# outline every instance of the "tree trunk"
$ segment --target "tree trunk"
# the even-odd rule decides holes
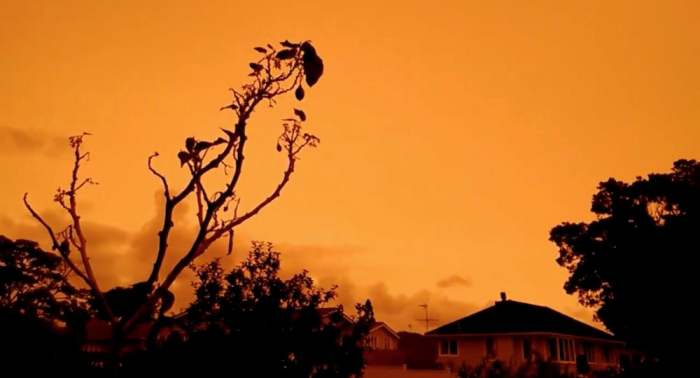
[[[110,354],[106,368],[108,376],[112,378],[118,378],[121,366],[121,351],[123,344],[123,332],[119,326],[113,326],[113,332],[111,345]]]

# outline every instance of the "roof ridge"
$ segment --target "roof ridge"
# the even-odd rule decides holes
[[[493,329],[495,333],[507,332],[507,329],[530,329],[534,330],[539,328],[548,329],[554,326],[551,331],[559,330],[554,333],[570,334],[574,336],[585,336],[603,339],[620,339],[613,334],[550,307],[530,303],[511,300],[497,301],[493,305],[438,327],[426,333],[426,335],[448,334],[456,334],[468,332],[467,329]],[[509,319],[521,312],[531,320],[519,320],[511,319],[499,325],[495,325],[493,317],[500,318],[504,316]],[[550,326],[543,324],[543,318],[551,318],[548,322]]]
[[[594,330],[604,333],[612,337],[616,337],[615,335],[610,332],[595,327],[571,316],[565,314],[553,309],[550,310],[555,311],[560,314],[565,316],[570,319],[576,322]]]
[[[544,306],[532,304],[528,304],[530,305],[538,307],[547,309],[567,318],[568,319],[587,327],[598,332],[601,332],[613,337],[615,337],[612,333],[602,330],[584,322],[572,316],[566,314],[556,309],[554,309],[548,306]]]

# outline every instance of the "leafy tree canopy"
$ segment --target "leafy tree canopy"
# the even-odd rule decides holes
[[[270,244],[255,242],[246,261],[227,273],[218,260],[196,267],[192,266],[197,278],[193,285],[196,297],[184,316],[186,338],[174,337],[161,348],[153,349],[144,355],[135,357],[126,366],[123,376],[129,376],[191,372],[203,375],[234,369],[244,376],[307,377],[347,377],[353,374],[360,374],[363,368],[364,339],[374,318],[371,302],[356,306],[357,314],[353,323],[344,316],[342,306],[335,311],[331,308],[321,309],[338,296],[335,287],[326,290],[315,287],[306,270],[287,279],[279,277],[281,263],[279,253],[274,251]],[[327,316],[323,316],[326,311],[331,313]]]
[[[0,234],[0,308],[23,315],[45,319],[66,321],[78,311],[84,310],[86,306],[87,291],[75,288],[68,280],[70,270],[61,257],[55,254],[41,250],[37,242],[19,239],[14,241]]]
[[[60,256],[42,250],[36,242],[22,239],[12,240],[0,234],[0,342],[2,373],[9,374],[19,371],[28,376],[33,376],[69,374],[75,377],[79,377],[89,373],[87,364],[82,357],[77,340],[64,325],[70,325],[84,321],[88,316],[86,305],[87,291],[75,288],[68,280],[68,268]]]
[[[581,304],[598,309],[595,316],[614,334],[630,342],[631,346],[643,348],[668,361],[678,355],[678,349],[672,339],[684,334],[695,321],[691,317],[695,300],[689,284],[694,268],[689,260],[700,248],[700,164],[694,160],[677,160],[670,173],[649,175],[645,178],[638,177],[632,184],[613,179],[600,183],[598,191],[593,197],[591,211],[596,214],[596,219],[587,223],[564,223],[551,229],[550,238],[559,248],[558,264],[567,269],[570,275],[564,287],[568,294],[578,294]]]

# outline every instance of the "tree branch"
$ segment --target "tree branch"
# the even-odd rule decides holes
[[[191,170],[191,178],[180,193],[167,199],[162,230],[159,233],[159,249],[148,282],[152,284],[159,280],[159,275],[167,249],[167,239],[173,226],[172,215],[177,205],[195,191],[199,209],[198,214],[199,231],[186,254],[181,258],[151,295],[146,303],[129,319],[122,319],[121,328],[126,332],[144,312],[156,305],[162,294],[166,292],[183,270],[208,249],[210,245],[224,234],[254,215],[280,195],[281,191],[288,182],[294,167],[298,145],[294,145],[298,133],[290,142],[289,153],[290,163],[282,181],[273,193],[260,204],[242,217],[235,217],[233,221],[219,225],[218,211],[229,203],[242,173],[245,145],[247,140],[246,131],[247,122],[257,105],[268,98],[272,107],[275,97],[290,91],[297,87],[297,91],[302,91],[301,83],[306,67],[302,67],[302,61],[306,64],[310,57],[317,60],[317,64],[322,64],[311,44],[291,44],[286,40],[282,45],[289,49],[285,58],[280,56],[274,49],[256,63],[251,63],[253,83],[244,85],[241,92],[231,89],[234,98],[232,104],[221,109],[230,108],[236,112],[238,119],[232,131],[224,130],[229,138],[224,149],[215,157],[205,164],[199,152],[204,151],[205,157],[209,147],[197,148],[190,138],[186,143],[187,151],[181,151],[179,155],[181,163],[186,161]],[[202,184],[202,178],[223,163],[225,169],[229,166],[224,161],[228,156],[232,156],[234,163],[234,173],[225,188],[210,199]],[[316,66],[314,83],[322,73],[322,67]],[[279,75],[272,74],[273,68],[280,70],[283,63],[285,67]],[[206,211],[202,217],[203,202],[201,195],[205,195]],[[299,101],[304,96],[297,94]],[[210,232],[215,233],[207,238]],[[309,140],[301,146],[308,144]]]
[[[284,173],[281,181],[271,195],[245,214],[240,217],[235,218],[224,226],[216,230],[213,235],[205,240],[203,244],[210,244],[228,232],[232,231],[233,228],[241,224],[261,211],[265,207],[280,195],[282,191],[289,181],[293,172],[294,172],[296,159],[292,154],[290,154],[288,168]]]
[[[148,167],[151,172],[161,180],[163,187],[164,191],[164,195],[166,199],[166,201],[170,199],[170,193],[169,186],[165,177],[154,169],[152,165],[152,162],[153,158],[158,157],[159,153],[158,152],[154,152],[154,154],[149,157],[148,160]]]
[[[88,154],[80,155],[80,146],[82,143],[82,136],[79,136],[70,141],[74,148],[74,154],[75,158],[70,189],[67,193],[69,197],[69,207],[68,211],[73,221],[73,228],[78,238],[79,250],[82,262],[87,276],[93,284],[96,291],[101,293],[90,262],[87,253],[87,240],[84,235],[77,210],[77,202],[76,195],[77,191],[84,183],[76,187],[78,179],[78,173],[80,166],[80,161],[84,159]]]
[[[60,254],[72,271],[82,279],[99,299],[104,307],[111,322],[116,325],[116,320],[111,311],[103,294],[95,283],[90,280],[88,276],[77,267],[67,254],[62,253]],[[57,239],[50,225],[32,208],[27,199],[29,193],[24,193],[23,200],[25,206],[34,218],[41,223],[44,228],[45,228],[51,239],[53,244],[53,249],[59,249],[60,244]]]
[[[229,155],[237,139],[232,133],[228,143],[223,151],[203,167],[201,169],[194,171],[192,178],[179,194],[167,200],[164,212],[164,220],[162,228],[159,232],[159,247],[156,259],[150,276],[147,282],[151,285],[158,281],[160,271],[168,246],[167,241],[171,230],[173,226],[172,218],[175,207],[193,191],[203,175],[215,168]],[[238,124],[245,123],[250,115],[246,113],[239,118]]]

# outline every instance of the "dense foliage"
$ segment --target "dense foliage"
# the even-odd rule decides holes
[[[0,308],[21,314],[42,319],[68,321],[79,312],[86,309],[87,291],[76,288],[68,280],[70,270],[60,256],[41,249],[36,242],[27,240],[12,240],[0,234]]]
[[[86,302],[86,291],[75,288],[68,280],[68,270],[60,256],[42,250],[36,242],[25,240],[12,240],[4,236],[0,236],[0,351],[0,361],[4,376],[13,376],[10,372],[22,372],[22,376],[40,376],[46,374],[72,374],[79,377],[87,366],[83,360],[79,348],[79,341],[64,325],[81,325],[87,317]]]
[[[280,255],[268,244],[254,243],[247,260],[229,272],[225,272],[219,260],[194,268],[198,279],[193,284],[197,297],[181,319],[183,334],[174,334],[164,345],[132,359],[125,367],[124,375],[131,377],[176,374],[191,374],[206,375],[235,369],[237,376],[304,377],[346,377],[363,372],[363,339],[373,321],[373,313],[370,301],[357,307],[357,316],[354,322],[344,317],[342,307],[335,309],[326,307],[336,296],[335,288],[325,290],[315,287],[306,270],[285,280],[280,277]]]
[[[571,273],[564,289],[571,294],[576,293],[583,304],[597,309],[596,316],[614,334],[630,342],[630,346],[650,352],[669,364],[682,359],[682,348],[677,347],[676,339],[696,323],[692,318],[694,302],[691,281],[695,269],[688,261],[700,248],[700,164],[694,160],[680,160],[675,162],[671,173],[651,174],[646,178],[638,177],[632,184],[613,179],[600,183],[598,191],[593,197],[591,209],[597,219],[587,223],[564,223],[551,229],[551,239],[559,248],[560,255],[557,262]]]

